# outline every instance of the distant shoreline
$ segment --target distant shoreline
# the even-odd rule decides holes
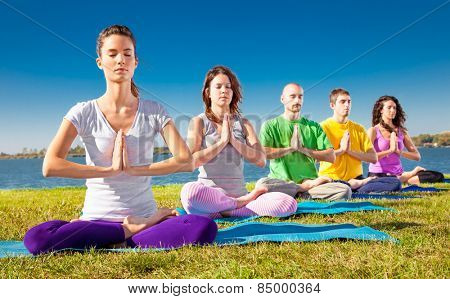
[[[4,160],[25,159],[43,159],[45,156],[45,152],[41,151],[43,153],[27,153],[11,154],[13,155],[2,153],[0,155],[0,160]],[[168,148],[164,147],[157,147],[159,148],[154,148],[154,155],[163,154],[170,154],[170,152]],[[76,157],[85,157],[84,148],[82,153],[70,153],[66,156],[71,158]]]
[[[0,156],[0,160],[9,160],[28,159],[42,159],[46,156],[42,155],[30,155],[28,156],[20,154],[21,155],[4,155]],[[77,155],[68,155],[67,157],[71,158],[78,157],[84,157],[87,155],[81,155],[75,154]],[[166,154],[168,154],[163,152],[161,153],[154,153],[154,155]]]
[[[22,154],[8,155],[2,154],[4,155],[0,155],[0,160],[8,160],[27,159],[42,159],[46,156],[45,155],[33,154]],[[417,146],[417,148],[450,148],[450,146]],[[68,154],[68,157],[73,158],[80,157],[84,157],[87,155],[83,154]],[[154,152],[154,155],[166,154],[170,154],[170,151],[161,151],[157,152]]]
[[[436,134],[420,134],[420,135],[411,137],[414,144],[419,148],[450,148],[450,131],[446,131]],[[13,159],[40,159],[44,158],[47,150],[46,148],[40,149],[42,150],[24,148],[21,153],[11,154],[0,152],[0,160]],[[71,148],[68,152],[68,157],[85,157],[85,148],[78,144],[75,148]],[[170,150],[165,146],[161,147],[154,147],[154,155],[163,154],[170,154]]]
[[[450,146],[427,146],[422,145],[418,146],[415,147],[419,148],[450,148]]]
[[[44,155],[31,155],[17,154],[15,155],[0,155],[0,160],[8,160],[25,159],[42,159],[46,156]],[[81,155],[76,154],[72,155],[68,155],[68,157],[85,157],[85,155]]]

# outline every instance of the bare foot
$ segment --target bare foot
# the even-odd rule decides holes
[[[420,166],[416,166],[418,167],[415,167],[415,171],[418,171],[416,172],[421,171],[425,171],[426,169]]]
[[[249,194],[255,197],[256,198],[263,194],[268,192],[268,188],[263,186],[260,186],[252,190]]]
[[[148,227],[146,223],[148,222],[149,218],[134,216],[127,216],[124,220],[122,224],[123,229],[124,227],[125,235],[125,239],[126,239]]]
[[[163,221],[169,218],[173,217],[178,216],[178,212],[175,210],[167,208],[161,208],[156,211],[156,213],[151,216],[147,218],[138,216],[127,216],[124,220],[122,224],[125,230],[126,238],[128,238],[133,235],[147,228]]]
[[[124,219],[123,224],[134,225],[146,224],[150,222],[160,222],[166,218],[172,216],[177,216],[178,212],[175,210],[167,208],[159,208],[153,215],[149,217],[133,216],[128,216]]]
[[[297,184],[300,186],[301,190],[301,192],[304,192],[309,190],[313,188],[322,184],[328,183],[332,182],[332,179],[328,177],[324,176],[321,176],[313,180],[304,180],[301,184]]]
[[[416,168],[415,166],[414,173],[416,174],[421,171],[425,171],[426,169],[422,167],[418,166]]]
[[[368,177],[364,179],[360,180],[364,182],[364,184],[372,180],[378,178],[374,176],[369,176],[371,177]]]
[[[149,220],[150,218],[143,217],[139,216],[130,216],[132,215],[128,216],[124,219],[123,224],[131,225],[135,225],[146,224]]]
[[[350,184],[351,189],[355,190],[366,184],[370,181],[376,178],[375,176],[371,177],[368,177],[364,179],[359,180],[357,179],[351,179],[347,182]]]
[[[235,208],[240,208],[246,205],[257,198],[258,197],[262,194],[263,194],[269,191],[268,190],[267,187],[261,186],[256,188],[249,193],[245,195],[235,199],[237,203],[237,207]]]
[[[329,183],[333,181],[330,177],[322,176],[318,177],[322,183]]]
[[[268,192],[268,188],[263,186],[259,186],[254,189],[249,193],[245,195],[238,198],[235,198],[236,204],[236,210],[245,206],[249,203],[255,200],[261,195]],[[224,217],[230,217],[232,212],[235,209],[230,210],[222,211],[218,212]]]

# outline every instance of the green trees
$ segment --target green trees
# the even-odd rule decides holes
[[[441,133],[432,135],[430,134],[421,134],[412,138],[413,141],[416,146],[450,146],[450,131],[448,131]]]

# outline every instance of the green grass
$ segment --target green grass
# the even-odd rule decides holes
[[[314,215],[300,215],[284,220],[300,223],[353,223],[357,225],[367,225],[385,232],[398,239],[400,243],[357,241],[332,241],[309,243],[260,243],[241,246],[218,247],[214,246],[195,247],[190,246],[168,252],[143,252],[115,253],[101,252],[50,254],[37,257],[6,258],[0,259],[0,278],[446,278],[450,278],[449,237],[449,192],[439,194],[427,195],[420,199],[402,200],[377,200],[373,203],[393,208],[398,212],[381,211],[349,213],[330,216]],[[0,240],[21,240],[28,228],[47,220],[56,219],[71,219],[77,216],[82,207],[85,188],[56,188],[54,189],[0,191]],[[159,206],[181,206],[178,197],[181,185],[155,186],[153,190]],[[279,220],[261,217],[261,221],[270,222]],[[441,184],[437,187],[449,187],[449,184]]]

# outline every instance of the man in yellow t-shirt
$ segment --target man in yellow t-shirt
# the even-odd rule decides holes
[[[336,157],[335,163],[320,162],[319,176],[324,176],[329,177],[335,180],[347,181],[353,190],[357,189],[370,181],[374,177],[364,178],[363,175],[362,161],[376,163],[377,159],[377,155],[367,134],[363,126],[348,119],[351,108],[351,98],[348,91],[339,88],[331,91],[330,96],[330,106],[333,111],[333,116],[320,123],[328,138],[333,146]]]

